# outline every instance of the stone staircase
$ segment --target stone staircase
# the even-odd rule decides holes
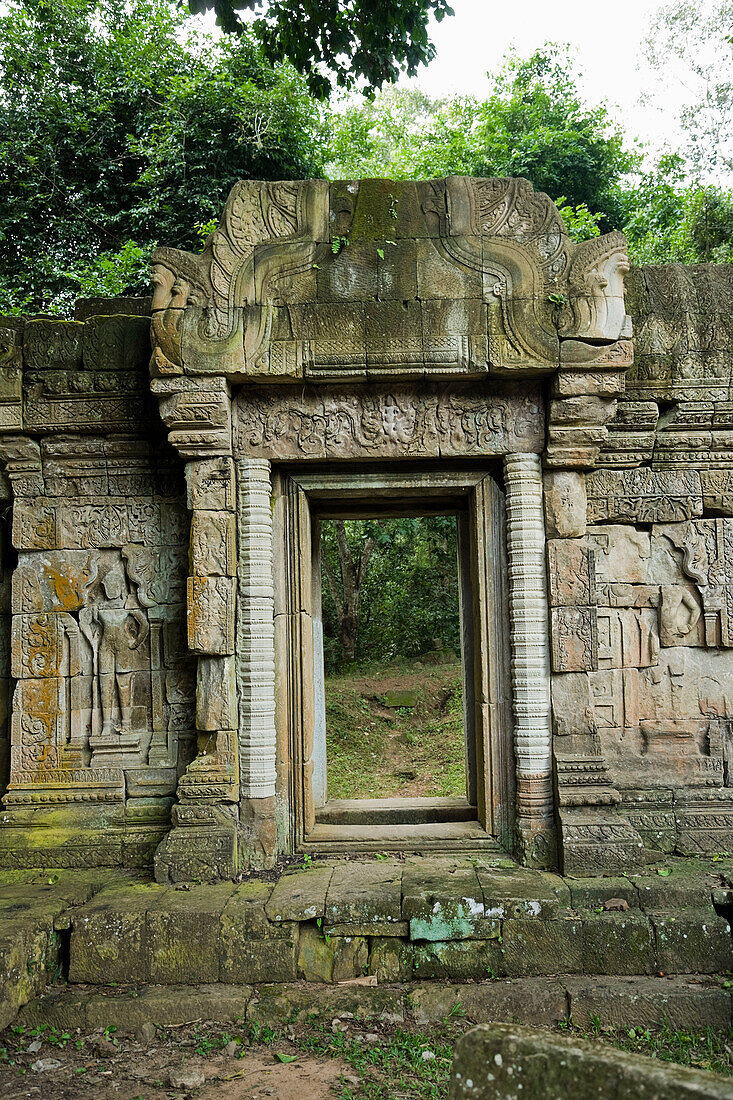
[[[731,1027],[733,860],[669,860],[642,873],[614,878],[574,879],[519,867],[499,857],[414,857],[317,861],[268,881],[167,887],[124,873],[22,872],[1,877],[0,908],[3,917],[0,999],[3,1026],[21,1009],[21,1023],[46,1023],[65,1028],[245,1018],[273,1023],[300,1015],[345,1011],[424,1023],[459,1012],[471,1019],[547,1023],[565,1019],[628,1026],[652,1026],[666,1020],[678,1027],[727,1029]]]

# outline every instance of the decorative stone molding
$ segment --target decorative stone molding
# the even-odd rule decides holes
[[[506,494],[508,559],[515,753],[517,762],[517,828],[520,848],[526,862],[535,866],[554,866],[556,855],[552,779],[550,704],[549,630],[545,564],[545,539],[542,506],[542,473],[538,455],[507,455],[504,462]]]
[[[236,589],[235,485],[231,445],[231,400],[227,381],[221,378],[186,378],[180,376],[154,379],[150,387],[159,399],[161,416],[169,431],[169,439],[186,461],[188,504],[191,512],[187,615],[189,651],[199,655],[196,682],[197,754],[179,781],[173,816],[174,827],[156,853],[156,877],[163,882],[197,877],[226,878],[235,874],[239,864],[238,836],[239,768],[237,684],[235,659]]]

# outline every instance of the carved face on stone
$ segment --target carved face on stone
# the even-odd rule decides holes
[[[178,276],[173,270],[161,263],[154,263],[151,272],[151,282],[153,286],[152,308],[153,312],[169,309],[181,309],[185,307],[190,291],[190,285],[185,279]]]
[[[624,295],[624,276],[631,270],[624,239],[618,233],[607,237],[585,242],[578,248],[571,273],[571,289],[574,324],[573,330],[564,334],[577,339],[615,341],[625,334],[626,315]]]
[[[190,283],[163,264],[157,263],[152,266],[151,279],[153,290],[151,327],[153,344],[171,364],[181,365],[181,329],[183,321],[183,312],[190,294]]]

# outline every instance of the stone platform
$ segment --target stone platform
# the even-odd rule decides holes
[[[567,1018],[649,1026],[667,1019],[682,1027],[730,1028],[733,945],[729,917],[733,910],[733,860],[670,860],[631,876],[575,879],[521,868],[505,859],[412,857],[402,859],[328,860],[272,877],[217,885],[164,886],[124,872],[4,872],[0,888],[1,935],[0,1024],[7,1025],[24,1004],[21,1021],[83,1027],[98,1023],[183,1022],[196,1018],[286,1020],[299,1013],[345,1011],[425,1022],[459,1011],[476,1020],[502,1019],[541,1024]]]

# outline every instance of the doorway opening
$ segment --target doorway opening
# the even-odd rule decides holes
[[[274,472],[276,720],[283,750],[280,773],[292,846],[320,852],[446,849],[511,846],[514,815],[514,778],[506,588],[505,509],[503,488],[493,466],[432,468],[417,463],[400,466],[281,468]],[[359,601],[338,609],[345,594],[338,539],[347,539],[352,570],[361,568]]]
[[[319,523],[324,680],[326,795],[318,820],[344,823],[395,816],[403,820],[454,820],[477,816],[469,799],[457,516],[453,514],[375,516],[367,519],[325,518]]]

